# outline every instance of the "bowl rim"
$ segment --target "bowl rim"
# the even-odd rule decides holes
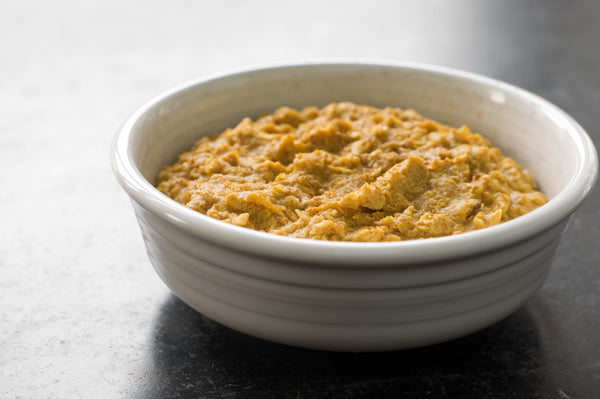
[[[382,60],[319,60],[247,67],[211,75],[182,84],[155,97],[144,104],[127,119],[115,136],[111,145],[111,165],[116,178],[132,199],[160,219],[175,226],[200,239],[247,254],[290,261],[337,265],[358,266],[367,264],[390,265],[431,262],[465,257],[502,248],[535,236],[567,219],[583,201],[595,184],[598,171],[598,158],[593,142],[580,125],[564,111],[547,100],[526,90],[498,80],[473,73],[446,67],[419,63]],[[492,227],[456,235],[424,239],[392,242],[354,242],[313,240],[271,234],[233,225],[210,217],[190,209],[163,194],[144,178],[132,159],[129,144],[132,131],[138,120],[157,104],[167,101],[188,90],[195,90],[207,83],[236,76],[278,69],[315,68],[320,67],[357,68],[389,68],[440,75],[456,80],[468,81],[523,98],[536,106],[564,128],[569,138],[575,143],[579,157],[573,179],[553,198],[545,205],[523,216]]]

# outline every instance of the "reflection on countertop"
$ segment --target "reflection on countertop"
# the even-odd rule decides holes
[[[504,397],[531,396],[544,384],[543,353],[536,321],[526,307],[491,327],[463,338],[430,347],[402,351],[375,353],[339,353],[301,349],[260,340],[232,330],[206,318],[174,296],[169,296],[157,314],[152,330],[150,362],[147,371],[147,384],[144,389],[135,393],[135,397],[146,398],[181,397],[226,397],[249,391],[264,397],[333,397],[340,394],[352,397],[380,397],[384,396],[408,397],[417,392],[427,393],[428,397],[463,397],[468,394],[483,397],[495,393]]]

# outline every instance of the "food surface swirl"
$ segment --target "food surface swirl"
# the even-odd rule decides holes
[[[523,215],[541,206],[547,201],[544,195],[535,189],[531,175],[480,135],[472,132],[466,127],[454,128],[423,117],[411,109],[379,108],[343,102],[329,104],[323,108],[309,107],[299,110],[283,107],[254,121],[247,117],[232,129],[198,140],[191,150],[181,154],[175,164],[164,167],[158,175],[157,186],[160,191],[185,206],[214,218],[236,225],[271,233],[302,238],[342,241],[393,241],[437,237],[462,233],[495,225]]]

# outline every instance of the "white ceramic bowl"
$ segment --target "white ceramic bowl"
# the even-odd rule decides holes
[[[563,111],[536,95],[504,83],[468,73],[443,68],[409,64],[323,63],[281,66],[251,70],[196,81],[162,95],[142,107],[126,123],[115,138],[112,149],[112,165],[117,178],[131,198],[140,225],[150,259],[159,275],[176,295],[203,314],[227,326],[264,339],[309,348],[345,351],[376,351],[424,346],[468,334],[502,319],[520,307],[542,285],[569,217],[592,188],[597,174],[597,158],[593,144],[581,127]],[[243,118],[284,106],[299,107],[346,100],[375,106],[412,107],[425,116],[453,125],[466,125],[488,137],[507,154],[529,169],[550,201],[542,207],[522,217],[494,227],[455,236],[393,243],[326,242],[278,236],[230,225],[195,212],[164,196],[152,186],[160,166],[171,162],[200,137],[232,127]]]

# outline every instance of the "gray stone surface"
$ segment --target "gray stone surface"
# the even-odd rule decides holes
[[[599,187],[576,213],[560,247],[548,282],[522,310],[488,329],[453,342],[422,349],[378,354],[341,354],[295,349],[250,338],[208,320],[171,295],[150,267],[129,201],[114,179],[109,164],[109,144],[118,127],[133,110],[154,95],[177,84],[206,75],[257,64],[336,57],[378,58],[433,63],[480,73],[524,87],[556,103],[579,121],[598,145],[600,138],[600,3],[594,0],[481,1],[477,0],[404,2],[384,1],[281,2],[121,1],[85,2],[57,1],[0,2],[0,398],[130,397],[255,397],[558,398],[595,398],[600,390],[600,226]]]

